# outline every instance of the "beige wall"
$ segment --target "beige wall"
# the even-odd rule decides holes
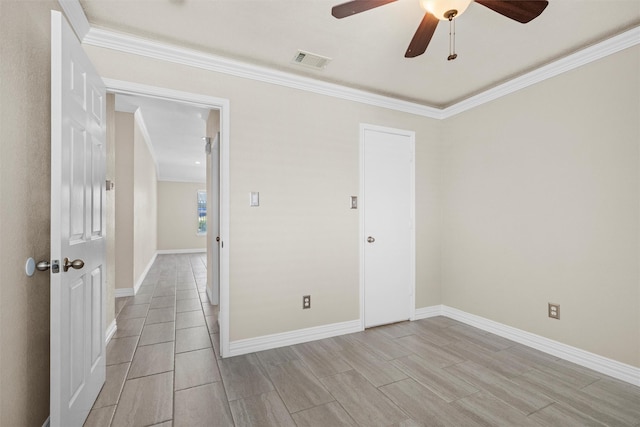
[[[438,152],[438,121],[273,85],[233,77],[88,46],[87,50],[101,74],[106,77],[231,99],[230,196],[230,241],[224,243],[230,252],[230,339],[235,340],[351,320],[359,319],[359,276],[358,211],[349,210],[349,196],[359,192],[359,126],[362,122],[416,131],[417,160],[417,306],[440,304],[438,223],[440,219],[438,183],[439,179]],[[260,191],[261,207],[248,207],[248,193],[252,191]],[[313,296],[313,309],[301,311],[300,300],[305,293]]]
[[[37,272],[32,278],[26,276],[24,269],[26,259],[31,256],[37,261],[49,259],[50,241],[50,10],[59,8],[56,1],[13,1],[1,0],[0,5],[0,113],[0,201],[0,329],[0,426],[41,426],[49,415],[49,274]]]
[[[439,263],[437,258],[439,242],[434,235],[439,219],[436,185],[439,173],[437,158],[437,121],[315,94],[258,83],[245,84],[247,90],[231,96],[231,249],[231,328],[230,335],[233,340],[351,320],[359,319],[359,213],[350,209],[349,196],[359,193],[359,127],[362,122],[416,131],[417,203],[417,304],[424,306],[439,304]],[[260,208],[252,208],[247,205],[250,191],[260,191]],[[301,309],[301,297],[306,294],[313,295],[313,308],[307,312]]]
[[[206,250],[206,235],[197,235],[198,222],[197,203],[197,191],[206,189],[206,183],[194,183],[159,181],[157,188],[157,216],[158,250],[188,250],[193,249]]]
[[[157,248],[157,188],[156,167],[135,114],[124,112],[115,112],[116,158],[116,289],[124,289],[133,288],[142,278],[144,272],[155,255]]]
[[[443,135],[443,303],[450,306],[537,334],[635,366],[640,366],[640,320],[639,241],[640,47],[635,47],[551,79],[448,120]],[[561,321],[547,318],[547,302],[561,304]]]
[[[134,284],[133,262],[134,256],[133,246],[134,226],[134,218],[133,214],[134,208],[133,180],[134,160],[134,117],[133,113],[115,112],[115,143],[116,147],[115,178],[115,238],[116,244],[115,259],[116,289],[132,288]]]
[[[442,122],[299,91],[91,47],[86,48],[104,76],[231,99],[231,120],[230,339],[235,340],[358,318],[358,217],[347,209],[348,196],[358,192],[358,125],[363,122],[416,131],[417,247],[417,308],[442,303],[627,363],[639,366],[638,225],[638,82],[637,47],[534,86]],[[561,303],[563,320],[554,322],[546,318],[546,302]],[[314,295],[314,309],[307,313],[299,310],[299,296],[308,293]],[[261,208],[249,208],[247,201],[249,191],[261,192]]]
[[[142,277],[156,253],[157,247],[157,172],[155,163],[148,148],[148,144],[136,118],[134,129],[134,146],[133,155],[134,159],[133,178],[133,279],[134,286]]]

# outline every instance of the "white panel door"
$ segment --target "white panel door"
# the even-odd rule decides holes
[[[413,315],[413,304],[415,252],[415,240],[413,226],[414,198],[414,170],[413,163],[414,133],[363,125],[361,134],[362,166],[363,251],[364,313],[364,327],[370,327],[410,319]]]
[[[59,12],[52,11],[51,28],[52,37],[51,152],[51,260],[50,387],[50,420],[53,427],[82,426],[105,380],[105,315],[104,311],[105,277],[104,207],[105,201],[105,88],[69,25]]]

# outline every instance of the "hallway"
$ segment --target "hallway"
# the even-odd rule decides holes
[[[216,361],[218,351],[213,349],[219,344],[217,317],[217,307],[209,304],[205,293],[206,277],[206,253],[179,255],[159,255],[135,297],[116,298],[116,315],[118,330],[107,346],[107,373],[106,382],[84,426],[102,426],[151,425],[174,418],[174,400],[177,415],[208,394],[192,387],[219,382],[220,376]]]

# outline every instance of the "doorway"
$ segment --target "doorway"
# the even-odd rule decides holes
[[[361,223],[361,321],[364,328],[413,319],[415,310],[415,169],[414,161],[415,132],[362,124],[360,131],[360,147],[361,169],[360,183],[361,207],[360,219]]]
[[[110,79],[103,79],[108,92],[117,95],[124,95],[145,97],[179,103],[218,112],[219,128],[219,137],[216,139],[219,159],[215,173],[219,178],[219,194],[217,210],[219,214],[219,234],[207,233],[207,248],[218,245],[224,249],[228,248],[229,232],[229,108],[229,101],[225,99],[184,92]],[[220,350],[222,357],[227,356],[229,351],[229,296],[228,292],[229,270],[229,255],[227,250],[221,250],[218,259],[209,259],[217,265],[207,265],[207,271],[218,271],[219,281],[219,304]],[[204,153],[206,143],[202,142],[202,149]]]

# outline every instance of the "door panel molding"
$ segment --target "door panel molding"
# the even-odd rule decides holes
[[[57,11],[51,11],[51,188],[50,259],[57,261],[66,268],[50,270],[51,299],[50,306],[50,422],[52,426],[82,426],[105,381],[105,350],[104,283],[105,242],[101,227],[104,222],[104,145],[106,129],[102,115],[105,89],[101,79],[63,15]],[[72,260],[83,261],[70,267],[66,265]]]

